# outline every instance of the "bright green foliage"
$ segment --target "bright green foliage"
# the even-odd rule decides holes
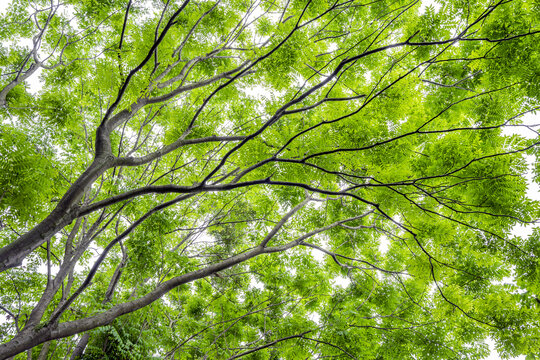
[[[148,355],[151,346],[150,342],[154,340],[150,332],[144,330],[145,324],[130,324],[123,322],[99,328],[93,335],[92,342],[88,344],[87,349],[81,359],[87,360],[100,359],[116,359],[127,360],[152,359]]]
[[[63,2],[13,0],[0,21],[0,335],[0,358],[15,355],[15,359],[308,359],[315,358],[390,359],[483,359],[490,353],[485,340],[492,338],[501,357],[540,357],[540,232],[536,228],[530,236],[513,235],[516,225],[533,225],[539,217],[540,204],[528,195],[528,172],[539,183],[538,152],[537,127],[526,120],[540,108],[540,2],[532,1],[440,0],[428,6],[419,2],[295,0],[249,2],[234,0],[210,1],[71,0]]]
[[[35,204],[46,202],[54,195],[54,185],[55,181],[61,182],[57,177],[57,173],[47,155],[52,155],[47,143],[33,134],[26,134],[8,125],[1,128],[0,137],[0,150],[3,160],[0,164],[0,187],[2,191],[0,203],[3,209],[6,209],[6,220],[24,219],[33,215],[42,216],[47,209],[32,209]]]

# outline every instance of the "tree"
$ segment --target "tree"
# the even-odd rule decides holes
[[[502,356],[528,355],[531,360],[540,354],[539,277],[540,231],[527,237],[511,235],[516,224],[533,224],[538,219],[539,203],[526,197],[526,155],[537,156],[539,142],[504,131],[520,126],[535,134],[535,127],[522,122],[522,117],[540,107],[540,2],[438,0],[438,9],[413,1],[364,0],[200,1],[69,0],[65,2],[13,0],[1,21],[0,146],[0,262],[1,358],[164,359],[212,358],[295,359],[331,357],[361,359],[481,359],[489,353],[484,339],[493,337]],[[38,77],[43,87],[35,92],[27,84]]]

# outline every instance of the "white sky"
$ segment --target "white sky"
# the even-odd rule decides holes
[[[529,184],[529,188],[527,193],[529,197],[536,200],[540,200],[540,192],[539,185],[532,182],[532,174],[531,170],[534,162],[534,158],[528,155],[527,159],[529,164],[529,171],[527,178]],[[34,94],[41,90],[42,85],[39,80],[39,74],[37,73],[28,79],[29,89]],[[506,134],[516,133],[529,138],[536,136],[533,132],[527,131],[522,128],[508,128],[504,130]],[[533,226],[516,226],[514,229],[514,234],[517,235],[526,236],[532,232]],[[422,1],[420,11],[422,14],[429,5],[433,6],[436,12],[440,9],[441,5],[432,0]],[[523,117],[524,123],[529,124],[540,123],[540,114],[535,115],[529,114]],[[488,338],[487,342],[491,350],[491,355],[484,360],[499,360],[501,359],[494,350],[494,344],[492,340]],[[3,14],[11,1],[7,0],[0,0],[0,14]],[[335,281],[335,285],[343,286],[347,284],[348,279],[342,278]],[[5,321],[5,315],[0,313],[0,321]],[[517,360],[524,360],[526,356],[521,356],[513,359]],[[381,250],[387,249],[387,244],[381,244]],[[314,256],[319,257],[320,253],[315,250]]]

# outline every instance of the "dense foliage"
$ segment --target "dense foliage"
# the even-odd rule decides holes
[[[539,217],[539,203],[526,196],[528,170],[536,180],[540,168],[527,169],[527,159],[539,154],[535,126],[523,123],[523,117],[540,107],[540,2],[536,0],[439,0],[431,6],[408,0],[151,0],[13,0],[0,21],[0,341],[0,358],[31,359],[236,359],[298,359],[321,358],[384,359],[483,359],[489,352],[485,339],[492,338],[501,357],[540,357],[540,230],[527,237],[512,234],[515,225],[534,224]],[[515,135],[516,127],[532,136]]]

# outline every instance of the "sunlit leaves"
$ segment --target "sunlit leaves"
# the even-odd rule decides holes
[[[22,44],[2,44],[0,63],[13,87],[7,92],[0,138],[0,198],[3,244],[12,241],[60,204],[49,225],[55,232],[27,257],[28,267],[2,282],[1,304],[19,302],[8,308],[29,317],[43,330],[52,314],[74,297],[58,320],[59,330],[67,323],[77,329],[50,343],[68,354],[80,339],[75,333],[93,328],[84,358],[96,358],[227,358],[251,351],[250,358],[306,358],[347,356],[367,359],[485,358],[487,335],[495,339],[502,354],[537,353],[538,292],[537,233],[530,237],[511,237],[512,226],[537,219],[539,205],[526,197],[524,152],[535,155],[537,142],[503,132],[505,127],[521,124],[521,116],[538,106],[538,45],[533,4],[442,1],[430,7],[408,2],[261,1],[191,2],[171,21],[184,2],[166,1],[128,2],[84,0],[60,4],[56,16],[45,8],[17,31],[9,21],[1,25],[0,36],[41,40]],[[39,65],[41,90],[34,90],[25,76]],[[5,19],[19,19],[28,9],[18,1]],[[31,311],[43,294],[44,312]],[[13,323],[1,329],[14,336],[17,331]],[[44,291],[49,270],[51,295]],[[42,37],[38,24],[47,24]],[[259,250],[257,257],[242,259]]]

